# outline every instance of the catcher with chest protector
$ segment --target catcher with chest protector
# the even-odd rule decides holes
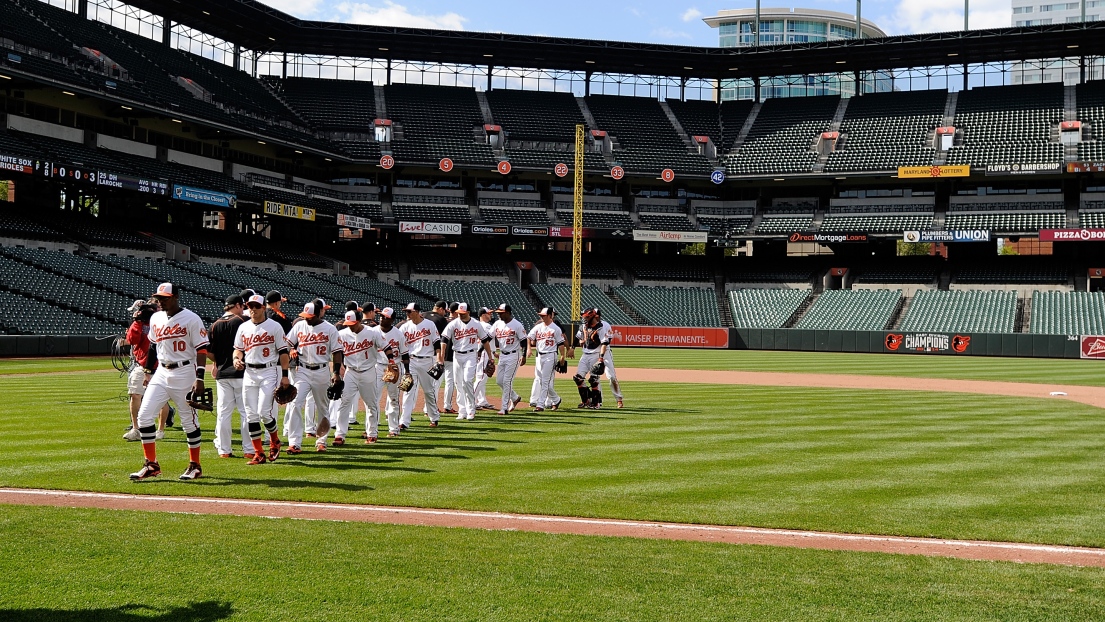
[[[573,379],[579,392],[581,400],[578,408],[600,409],[602,405],[601,376],[606,370],[606,358],[610,342],[609,325],[602,321],[597,308],[589,308],[582,311],[582,323],[576,335],[583,351],[578,364],[577,372]],[[574,346],[568,352],[569,358],[574,358]],[[620,405],[621,399],[619,395],[618,400]]]

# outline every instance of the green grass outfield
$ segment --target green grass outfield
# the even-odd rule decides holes
[[[1105,492],[1105,418],[1101,410],[1072,402],[931,393],[628,383],[629,409],[534,414],[524,410],[504,418],[483,414],[473,423],[446,422],[434,431],[419,417],[411,433],[370,446],[355,444],[320,455],[311,452],[258,468],[216,458],[210,441],[213,415],[203,414],[205,479],[189,484],[174,480],[187,461],[183,434],[177,429],[159,446],[166,477],[135,485],[125,475],[140,466],[140,446],[119,439],[127,420],[122,379],[113,373],[0,377],[0,433],[6,441],[0,456],[0,486],[386,504],[813,529],[835,531],[1105,546],[1105,521],[1100,520],[1100,500]],[[569,382],[560,378],[561,395],[574,402]]]
[[[0,572],[5,577],[0,596],[0,619],[7,621],[214,622],[222,620],[601,621],[865,621],[1094,620],[1105,610],[1105,570],[873,554],[526,533],[91,510],[0,507]]]

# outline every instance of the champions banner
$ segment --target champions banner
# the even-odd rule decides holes
[[[311,221],[315,220],[315,209],[279,203],[277,202],[265,201],[264,206],[264,212],[267,214],[303,220]]]
[[[613,326],[611,334],[612,343],[620,347],[698,348],[703,349],[727,349],[729,345],[729,330],[725,328],[658,327],[654,326]]]

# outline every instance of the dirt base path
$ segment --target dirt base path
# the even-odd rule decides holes
[[[905,554],[976,560],[1105,567],[1105,549],[1030,544],[850,534],[727,526],[671,523],[398,507],[187,497],[156,496],[21,489],[0,489],[0,504],[240,516],[479,529],[593,536],[624,537],[845,551]]]

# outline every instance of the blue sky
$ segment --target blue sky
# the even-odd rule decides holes
[[[502,32],[526,34],[711,46],[717,44],[716,31],[700,21],[703,16],[716,14],[718,10],[754,7],[754,0],[721,4],[690,0],[616,0],[612,2],[590,2],[579,0],[528,0],[524,2],[496,0],[463,1],[418,0],[260,0],[267,4],[301,18],[371,24]],[[963,0],[869,0],[863,4],[863,15],[891,34],[955,30],[962,29]],[[971,0],[971,28],[1010,26],[1011,0]],[[797,6],[855,13],[854,0],[804,0],[796,4],[762,2],[762,6]]]

